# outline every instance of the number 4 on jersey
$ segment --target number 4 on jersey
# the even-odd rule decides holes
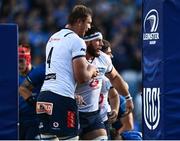
[[[50,67],[51,59],[53,48],[53,46],[50,50],[50,51],[48,55],[47,62],[49,69]]]

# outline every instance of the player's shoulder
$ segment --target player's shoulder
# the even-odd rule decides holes
[[[103,58],[107,59],[110,58],[108,55],[101,51],[100,52],[100,57]]]
[[[71,37],[77,38],[77,34],[73,31],[69,29],[64,28],[60,30],[52,35],[50,38],[56,38],[54,37],[58,38],[59,37],[60,38],[65,37],[69,37],[73,38]]]
[[[80,37],[79,36],[79,35],[75,33],[75,32],[69,29],[63,29],[60,31],[64,33],[62,33],[63,35],[63,36],[70,39],[70,42],[78,42],[82,44],[85,44],[84,40]]]
[[[71,40],[75,40],[73,39],[78,40],[80,38],[75,32],[69,29],[65,28],[63,29],[61,29],[59,33],[60,34],[62,34],[60,35],[66,38],[70,38]]]
[[[49,42],[54,41],[62,40],[62,38],[64,42],[62,42],[66,44],[67,42],[71,47],[71,45],[75,46],[86,47],[86,45],[83,39],[78,36],[75,32],[69,29],[68,29],[64,28],[66,29],[61,29],[61,30],[55,33],[50,37]]]
[[[72,39],[70,41],[74,42],[78,42],[82,44],[85,44],[85,42],[80,36],[79,38],[79,34],[78,36],[75,32],[74,34],[70,34],[69,33],[68,38]]]
[[[72,35],[74,36],[68,37],[70,38],[70,42],[75,46],[77,47],[81,47],[82,49],[82,47],[85,48],[86,48],[86,45],[84,40],[76,34]]]
[[[100,50],[100,54],[99,58],[104,61],[108,63],[111,63],[111,59],[108,55],[101,51]]]

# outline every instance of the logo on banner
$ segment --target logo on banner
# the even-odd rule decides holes
[[[153,9],[151,9],[146,15],[144,19],[143,26],[144,29],[143,38],[144,41],[149,41],[149,44],[156,44],[156,41],[159,40],[159,33],[157,31],[159,24],[159,15],[157,10]]]
[[[157,127],[159,123],[160,117],[160,88],[144,88],[143,91],[143,100],[144,106],[143,104],[144,108],[143,107],[144,111],[144,118],[146,126],[151,130],[155,130]]]

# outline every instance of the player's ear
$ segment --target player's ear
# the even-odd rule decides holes
[[[76,22],[78,26],[81,26],[82,22],[82,19],[77,19],[77,22]]]

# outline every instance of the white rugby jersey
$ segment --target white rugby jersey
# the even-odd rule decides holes
[[[108,95],[109,91],[112,86],[109,80],[106,76],[104,76],[102,82],[102,87],[100,97],[100,102],[99,100],[100,106],[100,112],[101,118],[102,118],[104,122],[108,120],[108,118],[107,113],[111,111],[111,108],[108,102]]]
[[[84,56],[86,55],[86,45],[84,41],[77,34],[72,31],[68,29],[63,29],[58,32],[53,35],[52,35],[47,44],[46,49],[46,75],[44,83],[41,89],[41,91],[51,91],[60,95],[73,98],[74,100],[74,95],[76,84],[73,73],[73,69],[72,60],[77,57]]]
[[[79,105],[78,107],[80,112],[90,112],[97,111],[99,108],[99,100],[102,84],[102,79],[105,74],[106,73],[111,72],[113,67],[110,57],[105,54],[106,53],[101,52],[99,57],[95,57],[94,60],[91,61],[91,64],[95,65],[98,69],[100,73],[100,75],[94,78],[87,82],[82,84],[78,84],[77,88],[75,93],[81,95],[83,98],[86,104],[87,105]]]

